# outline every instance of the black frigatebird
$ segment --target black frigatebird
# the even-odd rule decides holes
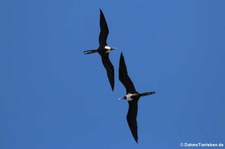
[[[119,79],[122,83],[126,89],[126,96],[125,96],[119,99],[124,99],[128,101],[129,105],[129,107],[128,111],[127,116],[126,116],[129,127],[134,138],[137,143],[138,143],[138,137],[137,126],[137,122],[136,118],[137,118],[138,105],[138,101],[141,96],[145,96],[153,94],[155,94],[155,92],[154,91],[141,93],[138,93],[135,88],[133,84],[133,83],[128,75],[128,74],[124,58],[123,54],[122,52],[120,56],[119,69]]]
[[[102,61],[103,64],[107,72],[108,79],[110,83],[112,90],[114,90],[114,68],[109,58],[109,52],[116,49],[117,48],[113,48],[107,45],[107,38],[109,31],[107,23],[103,13],[101,9],[100,10],[100,28],[99,41],[99,45],[98,49],[90,50],[88,50],[84,51],[84,54],[88,54],[99,53],[101,57]]]

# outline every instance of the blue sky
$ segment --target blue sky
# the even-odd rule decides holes
[[[46,149],[105,148],[109,149],[122,148],[134,149],[139,148],[173,149],[180,148],[179,143],[225,143],[225,121],[224,117],[225,111],[225,32],[225,2],[221,0],[188,0],[184,1],[174,0],[169,1],[165,0],[152,1],[146,0],[116,0],[104,2],[99,0],[69,0],[61,1],[55,0],[23,1],[9,0],[0,0],[0,71],[0,149]],[[135,144],[125,119],[129,105],[124,101],[119,101],[118,98],[125,95],[125,89],[118,79],[118,70],[119,56],[123,51],[130,76],[139,92],[146,91],[156,91],[157,94],[142,98],[139,103],[138,121],[139,133],[139,144]],[[108,80],[99,55],[84,55],[82,51],[98,47],[99,23],[99,7],[103,10],[110,30],[108,44],[120,49],[109,54],[115,68],[115,92],[111,91]]]

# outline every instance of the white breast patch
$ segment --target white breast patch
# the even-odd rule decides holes
[[[126,96],[127,101],[132,101],[134,99],[132,98],[130,97],[137,95],[135,93],[131,94],[133,93],[128,93]]]
[[[107,46],[105,46],[105,49],[110,50],[111,50],[111,47]]]

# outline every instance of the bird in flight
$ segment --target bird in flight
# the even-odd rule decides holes
[[[110,83],[112,90],[114,90],[114,68],[109,58],[109,52],[116,49],[117,48],[113,48],[107,45],[107,39],[109,32],[108,26],[104,15],[101,9],[100,10],[100,28],[99,41],[99,45],[98,49],[88,50],[84,51],[84,54],[88,54],[99,53],[101,57],[102,62],[105,68],[107,73],[108,79]]]
[[[138,142],[138,137],[137,124],[137,120],[138,102],[140,97],[155,94],[155,92],[154,91],[141,93],[137,92],[133,84],[133,83],[128,75],[128,74],[124,58],[123,54],[122,52],[120,56],[119,69],[119,79],[122,83],[126,89],[126,95],[119,99],[124,99],[128,101],[129,107],[128,111],[127,116],[126,116],[129,127],[134,138],[136,142],[137,144]]]

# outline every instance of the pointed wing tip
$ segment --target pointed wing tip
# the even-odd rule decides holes
[[[103,18],[104,16],[103,12],[99,7],[100,13],[100,18]]]
[[[113,92],[114,90],[114,86],[111,85],[111,88]]]
[[[111,79],[110,82],[111,88],[113,92],[114,90],[114,70],[113,73],[113,78],[109,78]]]
[[[123,54],[123,53],[122,51],[120,57],[124,57]]]
[[[100,15],[103,15],[103,12],[101,8],[99,8],[100,12]]]
[[[120,58],[120,67],[122,65],[122,61],[124,61],[123,51],[122,53],[121,51]]]
[[[123,53],[122,51],[120,57],[121,65],[123,63],[124,66],[125,64],[125,62]]]

